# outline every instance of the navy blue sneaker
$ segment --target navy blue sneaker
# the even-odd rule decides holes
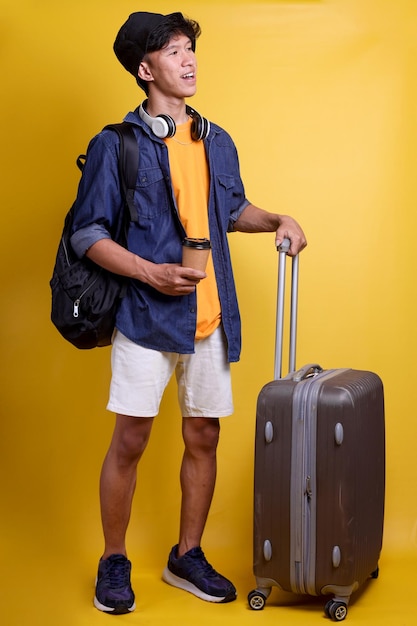
[[[230,602],[236,599],[236,590],[233,584],[229,580],[217,573],[207,561],[201,548],[199,547],[193,548],[180,558],[177,557],[177,550],[178,546],[174,546],[169,556],[168,564],[163,573],[163,580],[169,584],[189,592],[206,601],[218,603],[223,603]]]
[[[135,609],[135,596],[131,586],[130,578],[131,568],[131,562],[123,555],[119,554],[115,554],[106,559],[101,559],[99,563],[94,602],[95,607],[101,611],[113,614],[122,614],[130,612]]]

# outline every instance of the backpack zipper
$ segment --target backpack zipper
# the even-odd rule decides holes
[[[87,293],[90,288],[94,286],[95,282],[98,280],[99,274],[95,277],[95,278],[84,290],[74,302],[73,305],[73,317],[78,319],[79,315],[79,309],[82,297]]]

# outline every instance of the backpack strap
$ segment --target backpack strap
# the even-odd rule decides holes
[[[120,142],[119,163],[119,172],[123,195],[130,214],[130,219],[135,222],[138,222],[138,218],[137,211],[134,204],[134,193],[136,186],[138,172],[139,158],[139,154],[138,143],[131,124],[128,121],[115,124],[109,124],[103,128],[113,130],[118,133]]]

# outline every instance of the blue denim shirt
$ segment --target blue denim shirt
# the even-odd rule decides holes
[[[180,263],[182,255],[182,239],[187,235],[180,220],[171,183],[168,153],[165,143],[154,135],[135,111],[128,114],[125,119],[133,124],[139,147],[139,164],[135,200],[139,222],[130,222],[128,233],[128,249],[153,263]],[[248,205],[240,175],[237,151],[231,138],[224,130],[212,123],[209,135],[204,141],[210,174],[210,186],[208,211],[211,244],[222,314],[222,322],[227,340],[229,362],[239,360],[241,345],[241,325],[227,235],[242,212]],[[196,293],[184,296],[167,296],[138,280],[129,279],[126,296],[122,299],[116,318],[116,327],[131,340],[145,347],[158,350],[185,354],[194,352],[196,321]],[[71,242],[77,256],[82,257],[88,248],[100,239],[111,237],[123,208],[119,183],[118,166],[119,141],[116,132],[104,130],[91,140],[87,151],[88,156],[80,182],[75,205],[75,217]]]

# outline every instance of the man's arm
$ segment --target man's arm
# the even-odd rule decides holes
[[[166,263],[162,264],[155,264],[129,251],[111,239],[103,238],[94,243],[86,252],[87,257],[100,266],[114,273],[136,279],[148,284],[162,293],[173,296],[186,295],[194,291],[196,285],[207,275],[203,272],[189,268],[184,268],[179,264]]]
[[[306,247],[307,243],[304,233],[298,223],[290,216],[271,213],[250,204],[244,210],[234,225],[235,231],[250,233],[265,232],[276,232],[276,245],[280,244],[284,238],[288,238],[292,242],[288,254],[293,257]]]

